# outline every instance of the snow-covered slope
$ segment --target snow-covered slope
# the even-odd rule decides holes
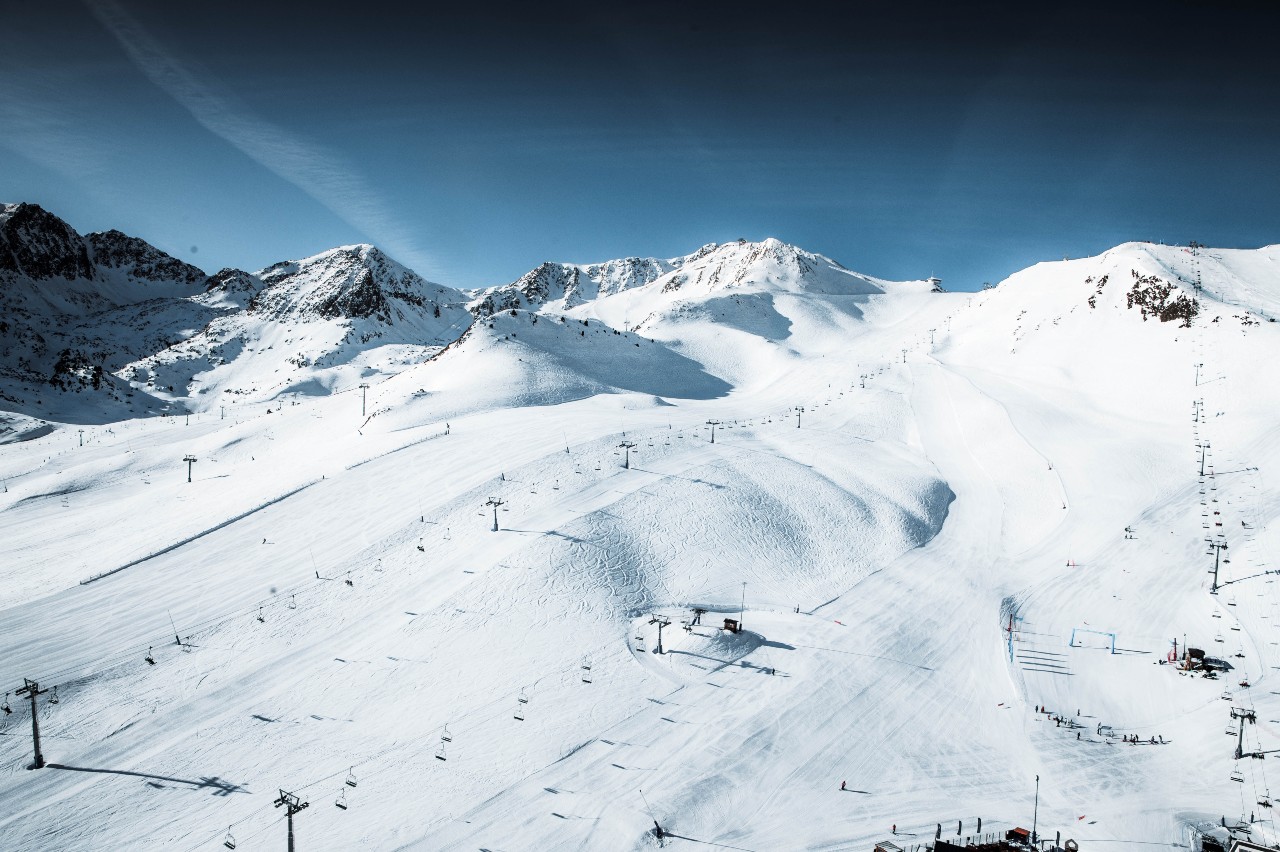
[[[728,383],[707,373],[700,364],[649,338],[611,328],[603,323],[511,309],[476,321],[462,338],[428,362],[405,371],[377,388],[373,397],[379,414],[394,410],[397,422],[410,422],[421,416],[436,418],[495,408],[552,405],[596,395],[632,392],[654,398],[709,399],[725,395],[732,389]]]
[[[1037,265],[978,295],[934,292],[928,282],[878,282],[770,242],[717,247],[651,279],[569,305],[538,302],[482,316],[453,345],[369,377],[367,414],[357,389],[197,412],[190,419],[143,417],[85,430],[15,420],[0,451],[0,690],[31,678],[61,691],[38,699],[48,768],[31,772],[26,702],[0,718],[0,831],[7,849],[165,849],[272,848],[283,842],[281,789],[311,804],[293,819],[300,849],[656,849],[655,819],[675,846],[751,849],[867,849],[887,837],[908,849],[962,823],[961,839],[1031,824],[1091,849],[1199,848],[1202,833],[1226,836],[1223,821],[1270,845],[1277,840],[1265,760],[1232,756],[1241,729],[1245,754],[1280,748],[1280,702],[1271,684],[1280,661],[1280,603],[1272,560],[1280,541],[1280,494],[1270,473],[1280,462],[1280,324],[1269,322],[1280,293],[1275,247],[1249,252],[1126,244],[1095,258]],[[229,274],[197,299],[256,326],[230,329],[270,351],[238,354],[203,375],[227,386],[280,368],[276,354],[335,330],[385,331],[383,316],[433,334],[435,316],[391,292],[411,286],[358,249],[251,276]],[[1208,650],[1233,668],[1212,680],[1163,664],[1173,640]],[[1210,544],[1225,544],[1214,595]]]

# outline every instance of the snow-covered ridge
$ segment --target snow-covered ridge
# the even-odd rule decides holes
[[[512,283],[484,290],[470,307],[477,316],[486,316],[501,310],[545,307],[556,312],[572,309],[588,302],[644,287],[659,292],[706,295],[714,291],[757,287],[821,293],[880,293],[876,280],[850,272],[833,259],[769,238],[757,243],[740,240],[724,244],[708,243],[689,255],[667,259],[633,257],[591,264],[543,263]]]

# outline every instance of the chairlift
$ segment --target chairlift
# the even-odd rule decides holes
[[[582,682],[588,684],[592,683],[592,677],[591,673],[592,667],[589,659],[584,659],[581,668],[582,672],[581,677]]]
[[[435,754],[436,759],[443,761],[447,761],[447,758],[444,744],[442,743],[439,748]]]
[[[152,647],[153,646],[149,646],[148,651],[144,659],[148,664],[152,665],[156,665],[156,661],[153,656]]]
[[[448,728],[447,724],[446,724],[441,734],[441,741],[446,743],[451,742],[453,737]]]
[[[4,698],[3,704],[0,708],[7,715],[11,714],[12,712],[8,699],[10,693],[6,692]]]
[[[261,623],[265,623],[264,606],[260,606],[258,615],[257,616],[257,621]]]
[[[1243,774],[1237,769],[1233,769],[1229,776],[1229,780],[1240,783],[1243,783],[1244,779]]]
[[[346,577],[344,581],[349,587],[353,587],[354,585],[353,581],[350,576],[351,572],[349,570]]]
[[[291,594],[290,604],[288,605],[288,609],[294,610],[297,608],[296,599],[296,594]]]
[[[351,767],[345,781],[345,785],[353,788],[357,787],[358,781],[353,771],[353,767]]]
[[[56,684],[52,689],[48,702],[49,704],[53,704],[55,705],[59,703],[59,699]]]
[[[236,849],[236,842],[234,836],[231,834],[230,825],[224,839],[223,844],[227,849],[232,850]]]
[[[341,788],[339,796],[336,798],[334,803],[336,807],[344,811],[348,809],[348,805],[345,798],[345,788]]]

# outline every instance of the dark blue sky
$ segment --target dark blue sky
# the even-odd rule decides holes
[[[834,257],[851,268],[890,279],[939,275],[954,289],[973,289],[1040,260],[1096,253],[1130,238],[1248,247],[1280,241],[1280,93],[1274,3],[1073,4],[1070,10],[1029,9],[996,17],[967,4],[645,3],[458,4],[450,11],[385,4],[147,3],[122,0],[3,2],[0,32],[0,200],[38,202],[83,231],[119,227],[209,271],[229,264],[251,269],[351,242],[371,241],[433,280],[464,287],[506,283],[543,260],[592,261],[627,255],[675,256],[712,241],[773,236]]]

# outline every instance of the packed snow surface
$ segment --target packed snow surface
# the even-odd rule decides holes
[[[93,416],[39,417],[31,381],[0,423],[0,685],[11,713],[0,715],[0,847],[17,850],[282,848],[284,790],[310,805],[293,817],[298,849],[866,849],[891,836],[905,849],[945,834],[1030,827],[1038,775],[1038,829],[1095,850],[1190,845],[1222,820],[1276,842],[1266,759],[1232,757],[1243,724],[1245,754],[1280,749],[1277,565],[1280,362],[1280,248],[1234,251],[1127,244],[1094,258],[1037,265],[980,294],[939,293],[927,282],[880,282],[774,240],[706,247],[688,258],[545,265],[515,284],[468,296],[424,281],[367,245],[247,273],[229,269],[163,303],[165,330],[193,318],[182,338],[113,366],[119,386],[170,400],[160,411],[103,403],[90,389],[53,391],[64,416],[81,400]],[[66,250],[67,289],[85,293],[105,254],[156,270],[168,262],[110,232],[95,253],[47,222]],[[1212,680],[1165,663],[1176,639],[1231,665]],[[36,681],[45,768],[34,771],[25,678]],[[123,297],[91,306],[94,317],[129,306]]]

